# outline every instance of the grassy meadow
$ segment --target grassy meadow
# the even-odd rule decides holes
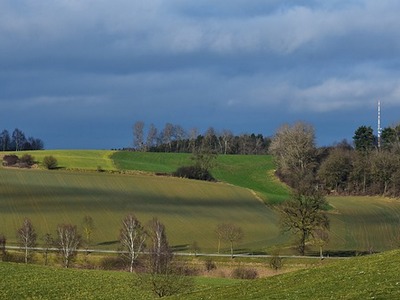
[[[400,251],[393,251],[380,254],[343,260],[306,269],[262,279],[250,280],[236,280],[221,278],[195,277],[195,289],[189,293],[172,296],[165,299],[272,299],[400,299],[400,282],[398,272],[398,266],[400,262]],[[0,273],[5,275],[0,282],[1,297],[5,299],[157,299],[148,291],[144,291],[138,286],[134,284],[135,275],[125,272],[67,269],[62,269],[49,267],[0,262]]]

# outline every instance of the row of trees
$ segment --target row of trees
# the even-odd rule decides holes
[[[196,128],[186,131],[182,126],[169,123],[165,124],[164,128],[160,131],[152,123],[147,130],[147,134],[145,134],[145,125],[143,121],[137,121],[133,127],[133,141],[134,149],[138,151],[161,152],[174,152],[191,153],[197,151],[201,148],[206,148],[210,151],[217,154],[266,154],[271,140],[261,134],[249,134],[235,135],[229,130],[225,130],[218,132],[211,126],[204,134],[200,134]]]
[[[34,150],[40,150],[44,149],[44,144],[42,140],[37,138],[31,137],[26,137],[24,133],[16,127],[10,136],[8,129],[3,130],[0,135],[0,151],[11,151]]]
[[[271,143],[270,152],[274,155],[277,165],[277,175],[295,189],[302,189],[301,185],[309,186],[314,185],[327,191],[342,194],[362,194],[396,196],[400,196],[400,125],[383,129],[380,142],[374,134],[372,127],[361,126],[355,131],[353,139],[355,147],[344,141],[332,147],[317,148],[315,144],[315,136],[314,129],[311,125],[303,123],[297,123],[292,126],[284,125],[278,130]]]

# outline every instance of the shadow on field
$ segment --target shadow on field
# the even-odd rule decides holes
[[[117,244],[120,242],[117,240],[113,241],[107,241],[99,243],[97,245],[101,246],[108,245],[112,245]]]

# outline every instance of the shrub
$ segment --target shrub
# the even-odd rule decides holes
[[[28,154],[25,154],[21,157],[20,162],[22,163],[29,167],[33,165],[35,162],[34,163],[34,158],[33,156]]]
[[[173,174],[173,176],[178,177],[192,179],[208,181],[215,181],[215,180],[208,170],[200,167],[198,166],[185,166],[178,168]]]
[[[108,257],[104,257],[100,262],[100,268],[106,270],[124,270],[126,266],[126,264],[123,258],[119,256],[115,257],[116,256],[106,256]]]
[[[239,268],[235,268],[232,273],[232,277],[236,279],[255,279],[258,277],[258,273],[256,270],[249,268],[237,267]]]
[[[18,163],[19,159],[17,155],[5,155],[3,158],[3,165],[6,166],[13,166]]]
[[[278,254],[274,254],[271,258],[269,264],[272,269],[276,271],[277,271],[283,267],[283,259]]]
[[[43,159],[43,165],[48,169],[56,169],[58,165],[57,159],[55,157],[51,156],[45,156]]]
[[[208,272],[209,272],[216,269],[217,267],[215,263],[215,262],[210,259],[207,259],[205,262],[205,267]]]

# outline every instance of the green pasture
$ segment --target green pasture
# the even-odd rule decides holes
[[[94,220],[96,228],[93,235],[93,243],[100,248],[117,248],[116,242],[122,218],[129,213],[134,213],[143,224],[155,217],[159,218],[166,226],[171,245],[184,247],[196,241],[203,252],[216,252],[217,242],[214,233],[215,226],[222,222],[231,222],[241,227],[245,235],[238,247],[243,251],[260,250],[286,240],[279,232],[277,217],[273,210],[254,197],[252,193],[245,189],[222,183],[214,183],[161,176],[111,174],[107,173],[62,171],[0,169],[0,232],[7,236],[9,245],[16,242],[16,231],[25,216],[31,219],[40,236],[46,233],[54,233],[57,225],[61,223],[69,223],[80,225],[84,215],[90,215]],[[228,245],[223,245],[227,251]]]
[[[271,155],[219,155],[212,171],[213,176],[220,181],[228,183],[253,190],[261,198],[269,204],[278,203],[288,198],[289,193],[289,189],[274,176],[274,164]],[[138,170],[150,172],[158,172],[171,173],[181,166],[191,164],[190,154],[127,152],[114,152],[111,157],[118,169],[125,170]]]
[[[0,279],[1,299],[106,299],[158,299],[149,291],[144,291],[134,284],[135,275],[127,272],[69,269],[63,269],[33,265],[0,262],[0,274],[8,274]],[[236,284],[239,280],[227,279],[215,279],[195,277],[195,290],[203,290],[217,286],[227,286]]]
[[[400,299],[400,285],[398,269],[400,262],[400,251],[392,251],[385,253],[362,257],[341,260],[328,264],[262,279],[250,280],[233,280],[214,278],[195,277],[195,290],[189,293],[166,297],[166,299],[230,299],[319,299]],[[0,273],[5,275],[0,282],[1,298],[6,299],[155,299],[155,296],[134,284],[134,274],[124,272],[70,269],[61,269],[49,267],[0,262]]]
[[[248,281],[243,281],[237,284],[231,286],[217,287],[213,287],[209,289],[188,294],[172,297],[174,299],[208,299],[212,300],[223,299],[308,299],[400,299],[400,282],[399,277],[400,251],[393,251],[391,252],[364,257],[354,258],[343,260],[321,267],[307,269],[263,279]]]

